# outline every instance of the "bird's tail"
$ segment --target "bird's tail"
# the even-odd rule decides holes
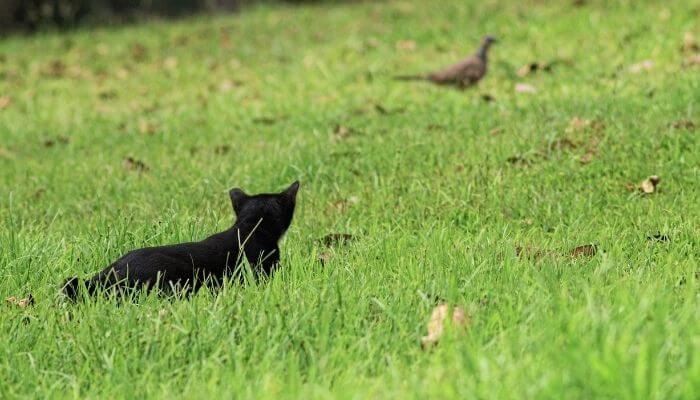
[[[419,81],[428,79],[427,76],[423,75],[399,75],[392,77],[396,80],[407,81]]]

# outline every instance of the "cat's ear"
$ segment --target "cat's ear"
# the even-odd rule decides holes
[[[294,201],[300,185],[299,181],[295,181],[295,182],[291,184],[288,188],[283,191],[282,194],[283,194]]]
[[[229,195],[232,203],[233,208],[236,213],[240,210],[244,201],[249,197],[242,189],[238,188],[234,188],[229,191]]]

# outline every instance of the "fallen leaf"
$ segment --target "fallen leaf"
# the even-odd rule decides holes
[[[582,164],[587,164],[591,162],[596,154],[596,150],[589,149],[586,153],[579,157],[579,162]]]
[[[700,51],[700,46],[695,38],[691,32],[685,32],[683,40],[683,44],[682,49],[685,52],[695,52]]]
[[[11,103],[12,102],[10,96],[0,96],[0,110],[6,109]]]
[[[652,69],[654,65],[653,61],[649,60],[644,60],[644,61],[634,64],[629,67],[629,72],[635,74],[640,73],[640,72]]]
[[[671,123],[671,127],[675,129],[683,129],[691,131],[695,130],[695,124],[693,121],[685,119],[680,119],[682,120],[675,121]]]
[[[538,249],[530,246],[516,246],[515,250],[515,254],[518,258],[536,261],[540,260],[545,256],[549,254],[549,252],[545,250]]]
[[[242,86],[242,82],[236,80],[226,79],[220,84],[219,89],[223,92],[227,92],[231,90],[236,87]]]
[[[575,149],[580,146],[580,144],[571,140],[567,138],[560,138],[551,142],[548,147],[549,151],[558,150]]]
[[[9,159],[14,159],[15,157],[13,153],[6,148],[1,146],[0,147],[0,158]]]
[[[402,50],[411,51],[415,50],[416,46],[416,42],[412,40],[400,40],[396,42],[395,47],[398,50]]]
[[[402,107],[401,107],[393,109],[389,109],[380,104],[376,103],[374,105],[374,110],[383,115],[395,114],[404,112],[406,108]]]
[[[107,55],[109,52],[109,48],[106,44],[102,43],[98,43],[96,46],[96,51],[98,55],[103,56]]]
[[[149,168],[145,163],[130,156],[124,158],[124,165],[126,169],[142,172],[146,172],[150,169]]]
[[[331,254],[327,252],[322,252],[318,255],[318,259],[322,266],[323,266],[331,260]]]
[[[320,241],[326,246],[343,245],[348,243],[354,240],[355,238],[353,235],[341,233],[334,233],[324,236]]]
[[[526,167],[524,166],[529,166],[532,162],[526,158],[522,156],[518,155],[514,156],[511,156],[506,159],[507,162],[514,165],[521,166]]]
[[[515,85],[515,91],[519,93],[536,93],[537,89],[533,86],[528,84],[523,83],[519,83]]]
[[[45,76],[53,78],[60,78],[64,76],[66,71],[66,66],[61,60],[57,59],[50,62],[44,67],[42,72]]]
[[[645,194],[650,194],[655,192],[656,188],[660,181],[660,179],[657,175],[653,175],[642,181],[639,186],[639,190],[640,190]]]
[[[129,72],[127,69],[123,68],[119,68],[116,72],[116,75],[119,79],[124,80],[128,78],[129,76]]]
[[[685,66],[687,67],[696,66],[700,66],[700,54],[696,54],[688,57],[685,62]]]
[[[589,244],[587,245],[577,246],[568,253],[574,258],[583,257],[592,257],[596,255],[597,251],[597,246],[593,244]]]
[[[469,317],[463,308],[456,306],[452,309],[452,313],[450,316],[450,308],[448,304],[442,303],[433,309],[427,327],[427,335],[421,338],[421,345],[423,349],[437,344],[444,333],[448,326],[457,332],[465,332],[470,323]]]
[[[131,55],[134,61],[139,62],[145,61],[147,57],[148,53],[148,49],[143,45],[139,43],[134,43],[131,47]]]
[[[523,77],[538,71],[551,72],[552,68],[551,64],[541,61],[536,61],[524,65],[518,69],[517,74],[518,76]]]
[[[591,120],[578,117],[574,117],[570,120],[569,124],[565,130],[566,133],[573,133],[582,131],[591,126],[592,122]]]
[[[6,304],[12,306],[16,306],[20,308],[25,308],[29,306],[34,305],[34,299],[33,297],[30,293],[26,298],[20,299],[19,299],[14,296],[7,297],[5,300]]]
[[[333,134],[333,140],[336,141],[345,139],[349,137],[355,133],[355,130],[346,126],[339,124],[335,126]]]
[[[346,211],[349,206],[357,204],[359,200],[356,196],[352,196],[346,199],[342,199],[337,201],[332,204],[335,209],[340,212],[342,212]]]
[[[495,128],[494,128],[489,131],[489,135],[492,136],[497,136],[503,132],[503,129],[499,127]]]
[[[140,120],[138,126],[139,132],[142,134],[151,135],[155,133],[157,129],[157,127],[153,124],[148,121],[144,120]]]
[[[176,57],[171,56],[166,58],[163,62],[163,67],[168,70],[172,70],[176,69],[178,65],[178,61]]]
[[[252,118],[254,119],[252,120],[254,123],[258,123],[266,125],[270,125],[274,124],[277,120],[277,118],[271,117],[260,117],[256,118]]]
[[[231,147],[229,145],[225,144],[223,145],[216,146],[214,150],[215,154],[220,155],[226,154],[230,151]]]
[[[651,241],[662,242],[666,243],[670,242],[670,238],[668,235],[657,232],[656,234],[647,236],[647,240]]]
[[[98,95],[100,99],[106,100],[113,99],[117,97],[117,92],[113,90],[106,90],[99,92],[99,94]]]

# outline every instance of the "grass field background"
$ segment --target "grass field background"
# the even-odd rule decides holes
[[[0,296],[21,298],[32,292],[36,304],[23,308],[8,303],[0,306],[0,398],[535,398],[696,399],[700,397],[700,140],[700,66],[687,65],[694,49],[683,50],[685,33],[700,39],[700,5],[696,2],[550,2],[505,1],[373,2],[328,6],[258,7],[233,16],[208,17],[1,39],[0,53]],[[302,181],[295,219],[281,247],[283,268],[266,284],[229,285],[219,294],[203,292],[188,300],[168,300],[153,295],[120,305],[104,300],[71,306],[58,295],[57,288],[68,275],[89,276],[131,248],[199,239],[229,227],[234,221],[226,190],[238,186],[251,193],[280,190],[298,178]],[[393,75],[428,71],[448,64],[475,50],[482,34],[498,35],[487,77],[475,88],[463,91],[392,80]],[[472,319],[467,335],[449,335],[431,350],[423,351],[419,342],[437,298],[465,308]],[[633,188],[653,173],[662,179],[655,193],[644,196]],[[518,76],[518,68],[533,61],[554,62],[551,70]],[[355,241],[329,247],[318,240],[329,233],[353,234]],[[571,257],[572,247],[597,244],[595,256]],[[532,85],[536,93],[517,92],[516,84]],[[669,240],[648,240],[658,233]]]

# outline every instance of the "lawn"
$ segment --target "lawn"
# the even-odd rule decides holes
[[[286,398],[699,399],[700,391],[700,66],[692,64],[692,37],[700,42],[700,4],[694,1],[636,2],[449,1],[253,7],[238,14],[3,38],[0,47],[0,296],[22,298],[31,293],[35,304],[22,307],[11,300],[0,304],[0,398]],[[131,248],[199,239],[229,227],[234,219],[226,191],[235,186],[252,193],[281,190],[298,178],[302,183],[294,221],[281,246],[283,268],[268,282],[228,285],[218,293],[202,291],[190,299],[173,300],[150,294],[132,302],[98,301],[70,304],[57,293],[60,283],[70,275],[89,276]],[[490,71],[477,87],[463,91],[391,78],[443,67],[474,51],[484,33],[500,38],[490,54]],[[432,308],[442,301],[465,309],[471,322],[465,334],[453,329],[432,348],[420,348]],[[637,186],[652,174],[661,178],[653,193],[643,194]],[[333,233],[352,234],[352,241],[329,244],[320,239]],[[572,252],[572,248],[593,243],[595,251]],[[535,61],[543,68],[528,72],[520,68]]]

